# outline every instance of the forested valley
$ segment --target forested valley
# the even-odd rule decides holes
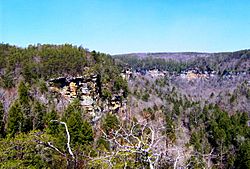
[[[192,53],[186,54],[179,53],[178,56],[186,56],[178,60],[164,57],[159,53],[141,57],[137,55],[125,55],[113,56],[70,44],[58,45],[43,44],[31,45],[26,48],[22,48],[7,44],[0,44],[0,164],[0,168],[121,168],[168,169],[187,168],[193,169],[208,168],[220,168],[243,169],[250,168],[250,123],[249,119],[250,111],[250,55],[249,50],[228,53],[202,54]]]

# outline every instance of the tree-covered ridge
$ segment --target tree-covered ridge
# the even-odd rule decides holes
[[[19,81],[21,76],[25,82],[31,83],[35,83],[41,79],[46,81],[50,78],[54,77],[71,76],[80,76],[87,73],[93,73],[98,75],[99,81],[104,88],[105,84],[110,84],[105,86],[104,93],[109,90],[109,93],[113,91],[118,91],[122,89],[127,92],[126,82],[122,80],[119,74],[121,70],[114,64],[114,60],[109,55],[95,51],[91,52],[81,47],[74,46],[69,44],[61,45],[42,45],[30,46],[26,48],[21,48],[14,46],[6,44],[0,44],[0,76],[1,74],[0,85],[4,88],[10,88],[15,86]]]
[[[228,112],[223,108],[223,104],[236,107],[242,97],[248,102],[250,87],[247,81],[232,91],[227,102],[221,104],[208,101],[217,96],[216,92],[207,100],[196,100],[191,96],[184,93],[172,81],[168,76],[160,77],[148,76],[133,72],[127,83],[120,75],[123,68],[116,65],[115,61],[108,55],[94,51],[90,52],[82,48],[69,45],[40,45],[23,48],[1,44],[1,91],[0,112],[0,168],[118,168],[198,168],[250,168],[249,161],[249,151],[250,129],[247,125],[249,118],[243,110]],[[92,122],[92,116],[77,97],[73,99],[62,109],[56,108],[61,104],[65,104],[64,96],[50,90],[46,81],[60,77],[65,79],[84,78],[86,74],[96,79],[100,99],[97,101],[100,107],[99,111],[103,113],[100,119]],[[104,111],[113,105],[126,103],[124,109],[120,111]],[[148,58],[149,66],[160,65],[162,60],[155,60]],[[174,62],[170,61],[169,66],[172,71],[182,70]],[[121,102],[115,100],[118,93],[122,93]],[[221,100],[225,99],[227,95],[220,95]],[[235,55],[236,59],[247,57]],[[11,102],[7,108],[5,102]],[[166,66],[164,62],[161,66]],[[195,84],[191,81],[191,85]]]
[[[209,70],[213,70],[221,74],[225,71],[234,71],[232,72],[249,71],[250,63],[249,64],[250,56],[250,50],[242,50],[234,52],[214,53],[191,53],[193,52],[185,53],[145,53],[117,55],[113,56],[121,66],[125,66],[130,67],[134,69],[145,69],[147,70],[152,69],[156,69],[168,71],[173,72],[179,72],[186,69],[194,68],[198,68],[204,71]]]
[[[149,121],[155,124],[162,123],[159,119],[164,118],[165,122],[165,128],[167,145],[169,146],[166,151],[170,157],[172,152],[178,159],[175,166],[186,168],[249,168],[248,142],[250,138],[249,135],[250,128],[248,127],[249,117],[248,110],[245,106],[243,109],[237,111],[237,106],[241,104],[244,105],[241,96],[243,97],[243,93],[250,89],[246,82],[242,82],[239,88],[235,90],[230,96],[234,96],[232,107],[228,112],[224,106],[231,106],[230,101],[221,103],[217,102],[211,103],[212,98],[195,100],[193,96],[188,95],[182,91],[174,84],[170,78],[166,77],[153,77],[149,75],[143,75],[135,73],[131,77],[129,83],[131,94],[131,105],[133,110],[136,114],[140,114]],[[227,100],[228,96],[223,96],[220,100]],[[208,83],[208,81],[203,81],[203,83]],[[220,84],[219,82],[215,82],[216,84]],[[195,82],[190,83],[194,84]]]
[[[171,168],[179,166],[178,158],[170,153],[175,150],[182,158],[183,149],[189,150],[190,157],[184,166],[187,168],[201,168],[211,166],[215,168],[249,168],[249,149],[250,129],[247,125],[248,117],[246,113],[238,113],[230,116],[217,105],[209,104],[204,105],[200,102],[194,102],[185,97],[181,96],[175,89],[163,91],[160,87],[169,85],[167,79],[157,79],[154,87],[149,81],[146,90],[149,91],[146,100],[143,95],[147,91],[135,92],[133,88],[133,96],[138,97],[138,101],[145,102],[148,108],[143,110],[143,114],[144,118],[143,123],[139,123],[137,119],[139,114],[132,114],[132,119],[121,120],[121,118],[115,114],[106,114],[97,126],[91,125],[88,113],[81,106],[78,99],[73,102],[61,113],[57,112],[53,109],[41,104],[36,100],[27,94],[28,88],[22,81],[18,88],[18,98],[12,105],[8,113],[9,115],[5,125],[7,130],[3,131],[3,135],[0,141],[0,160],[2,168],[47,168],[64,168],[68,167],[73,168],[122,168],[126,167],[135,168],[146,168],[150,167],[157,168]],[[172,146],[181,139],[186,139],[181,133],[184,128],[189,132],[190,138],[184,147],[177,146],[174,149]],[[155,104],[151,106],[152,98],[156,94],[163,99],[165,104]],[[65,127],[62,122],[66,123],[70,134],[70,146],[73,156],[69,152]],[[162,117],[164,122],[158,123]]]
[[[96,156],[95,144],[95,134],[92,122],[92,117],[80,103],[77,98],[68,105],[62,105],[67,109],[57,111],[58,104],[63,98],[58,93],[56,94],[48,89],[48,81],[52,78],[64,77],[66,78],[83,77],[93,75],[97,78],[97,82],[99,102],[103,104],[108,104],[113,96],[122,93],[123,98],[126,99],[128,92],[127,82],[120,75],[121,69],[116,66],[113,59],[109,55],[94,51],[90,52],[82,47],[78,47],[67,44],[63,45],[39,45],[22,48],[5,44],[0,44],[0,72],[1,76],[0,83],[1,92],[0,117],[1,145],[0,158],[1,168],[48,168],[64,168],[69,167],[78,168],[82,168],[88,160],[85,156]],[[76,162],[69,156],[68,149],[66,145],[67,139],[64,125],[61,124],[65,124],[70,134],[70,143],[73,153],[77,160]],[[6,153],[5,148],[14,150]],[[10,101],[9,93],[14,94]]]
[[[83,72],[84,68],[87,64],[87,60],[86,57],[87,53],[84,49],[80,47],[76,47],[68,44],[59,46],[53,45],[44,45],[30,46],[27,48],[20,48],[13,46],[1,44],[1,57],[0,63],[2,72],[3,80],[7,79],[16,78],[21,75],[24,77],[25,81],[30,82],[34,81],[40,78],[47,79],[51,77],[56,77],[62,75],[70,74],[75,75]],[[11,84],[5,83],[2,85],[7,85],[5,86],[10,88]]]

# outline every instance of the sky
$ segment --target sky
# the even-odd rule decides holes
[[[0,0],[0,43],[8,43],[22,47],[26,47],[30,44],[61,44],[68,43],[86,48],[111,54],[129,53],[136,52],[182,52],[186,51],[209,52],[232,51],[250,48],[250,0]]]

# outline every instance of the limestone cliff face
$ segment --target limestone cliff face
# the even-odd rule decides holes
[[[98,84],[98,77],[94,73],[90,75],[81,76],[73,77],[61,77],[50,79],[47,83],[50,93],[54,96],[60,95],[60,97],[57,101],[57,105],[66,107],[70,103],[75,99],[79,99],[81,104],[87,112],[91,115],[94,122],[100,119],[102,115],[109,112],[113,113],[117,113],[120,111],[125,111],[126,107],[126,100],[122,98],[123,93],[112,93],[112,97],[109,99],[105,99],[101,98],[100,84]]]

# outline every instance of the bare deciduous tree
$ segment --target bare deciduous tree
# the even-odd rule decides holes
[[[131,124],[126,126],[121,126],[117,131],[111,130],[108,134],[100,128],[100,130],[103,134],[103,138],[108,142],[111,147],[111,151],[104,154],[100,157],[94,158],[89,157],[93,162],[97,160],[102,160],[107,163],[108,163],[110,167],[114,167],[112,161],[121,157],[121,160],[124,160],[124,167],[126,169],[127,163],[126,159],[134,164],[139,163],[143,165],[148,166],[152,169],[158,165],[159,161],[166,158],[166,147],[164,143],[165,136],[161,134],[163,133],[163,128],[156,128],[149,125],[149,123],[140,124],[135,122],[131,122]]]

